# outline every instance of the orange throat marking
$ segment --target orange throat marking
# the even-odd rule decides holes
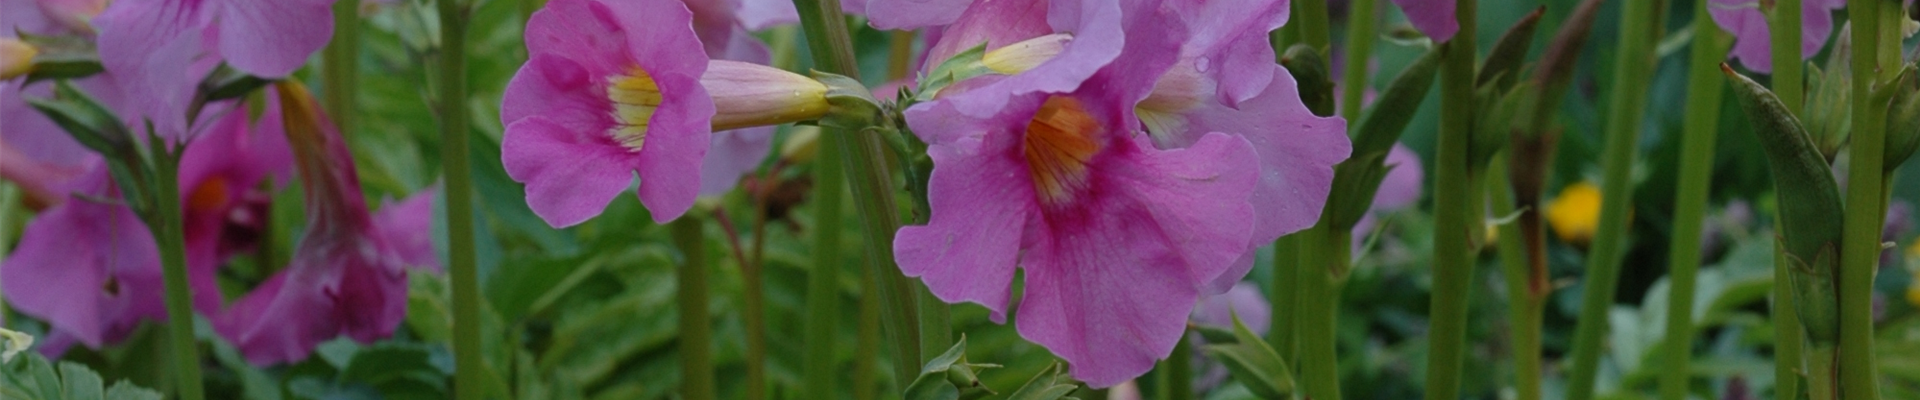
[[[1100,150],[1102,144],[1094,137],[1101,128],[1100,123],[1087,113],[1078,101],[1067,97],[1050,97],[1040,108],[1029,123],[1024,138],[1024,154],[1036,192],[1042,203],[1050,206],[1064,204],[1088,187],[1088,164],[1094,154]]]

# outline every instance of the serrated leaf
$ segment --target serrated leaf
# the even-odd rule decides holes
[[[62,380],[64,399],[69,400],[100,400],[104,398],[104,383],[99,375],[84,365],[64,361],[59,363],[58,367]]]

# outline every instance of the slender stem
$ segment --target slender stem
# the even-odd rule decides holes
[[[1376,33],[1377,18],[1375,18],[1376,0],[1353,0],[1350,4],[1345,65],[1342,77],[1341,116],[1348,121],[1357,121],[1364,103],[1365,90],[1368,86],[1368,63]]]
[[[322,71],[324,87],[324,106],[345,138],[351,139],[355,132],[353,122],[356,112],[356,103],[358,75],[359,33],[359,0],[339,0],[333,5],[334,21],[333,37],[324,51]]]
[[[707,273],[710,267],[702,224],[698,216],[688,214],[670,223],[673,240],[684,258],[684,263],[676,275],[679,307],[679,349],[683,376],[681,398],[693,400],[708,400],[715,399],[713,364],[711,357],[711,318],[708,312],[709,294]]]
[[[739,265],[742,279],[742,306],[745,341],[744,395],[747,400],[758,400],[766,398],[766,362],[767,356],[766,341],[764,287],[760,265],[749,261],[743,250],[733,223],[722,210],[715,209],[713,217],[716,224],[721,227],[727,236],[732,251]]]
[[[853,398],[857,400],[874,400],[879,398],[879,370],[881,334],[881,302],[874,299],[880,296],[877,281],[870,279],[861,279],[862,301],[858,302],[859,323],[856,334],[856,343],[854,355],[854,367],[851,381],[852,385]],[[826,148],[833,146],[823,146],[822,151]]]
[[[814,206],[813,246],[813,265],[809,275],[807,298],[807,318],[804,322],[807,368],[804,372],[803,391],[806,398],[819,399],[835,398],[835,376],[839,375],[835,365],[835,346],[836,328],[840,320],[838,275],[843,259],[841,255],[841,222],[844,217],[846,186],[843,165],[837,162],[817,162],[813,167],[815,187],[812,202]],[[840,149],[834,146],[821,146],[818,160],[831,160],[841,158]]]
[[[1840,266],[1837,272],[1840,323],[1838,361],[1839,389],[1843,398],[1874,400],[1879,398],[1875,361],[1872,351],[1873,329],[1871,296],[1873,275],[1877,266],[1883,219],[1883,183],[1880,178],[1884,161],[1886,100],[1874,91],[1882,78],[1879,74],[1893,71],[1878,69],[1882,50],[1898,51],[1898,42],[1886,43],[1892,49],[1881,49],[1882,29],[1895,28],[1882,26],[1880,14],[1899,4],[1882,0],[1851,0],[1848,9],[1853,26],[1852,43],[1852,131],[1851,135],[1849,181],[1847,188]]]
[[[1772,75],[1772,89],[1789,111],[1796,115],[1802,115],[1804,96],[1804,78],[1801,54],[1803,0],[1775,0],[1773,9],[1768,15],[1768,21]],[[1695,26],[1696,44],[1699,33],[1707,31]]]
[[[1774,264],[1773,303],[1770,311],[1775,333],[1775,381],[1774,398],[1796,399],[1801,392],[1799,388],[1800,376],[1806,368],[1803,359],[1804,333],[1795,304],[1796,300],[1791,283],[1791,266],[1784,246],[1776,246],[1774,250]],[[1781,220],[1776,213],[1774,221]]]
[[[1298,346],[1297,338],[1298,324],[1296,316],[1300,307],[1300,271],[1299,242],[1302,232],[1280,237],[1274,244],[1272,264],[1273,269],[1270,290],[1271,297],[1273,304],[1268,337],[1269,344],[1293,370],[1298,371],[1300,359],[1296,357]]]
[[[1840,388],[1836,386],[1837,382],[1836,376],[1832,375],[1837,371],[1835,348],[1831,344],[1823,345],[1816,344],[1809,352],[1808,359],[1812,367],[1809,372],[1808,398],[1812,400],[1833,400],[1840,399]]]
[[[1689,84],[1676,194],[1669,263],[1670,287],[1665,335],[1666,371],[1660,376],[1660,391],[1662,399],[1681,400],[1687,399],[1690,377],[1689,368],[1693,338],[1693,308],[1702,241],[1701,237],[1715,152],[1715,142],[1724,80],[1717,77],[1719,62],[1726,52],[1724,34],[1717,29],[1708,14],[1705,1],[1700,1],[1695,10],[1693,23],[1694,33],[1689,63]]]
[[[445,176],[445,197],[448,225],[447,238],[454,311],[453,315],[456,398],[463,400],[477,400],[485,396],[484,363],[482,358],[480,301],[474,247],[472,195],[473,189],[468,153],[469,121],[467,104],[466,71],[466,37],[470,3],[462,0],[438,0],[442,44],[440,58],[438,113],[442,124],[441,139],[442,166]]]
[[[1299,42],[1307,44],[1324,55],[1329,54],[1331,47],[1330,41],[1329,14],[1327,8],[1327,0],[1298,0],[1293,3],[1294,8],[1294,23],[1299,24]]]
[[[1544,294],[1534,289],[1531,265],[1527,253],[1527,242],[1519,223],[1506,223],[1498,227],[1499,254],[1503,268],[1502,273],[1508,297],[1510,348],[1517,400],[1539,400],[1541,396],[1542,367],[1541,360],[1541,321],[1544,303]],[[1511,186],[1506,155],[1500,155],[1490,162],[1487,189],[1495,215],[1504,217],[1516,212],[1515,200],[1508,190]]]
[[[1460,29],[1453,39],[1443,44],[1446,50],[1441,80],[1442,118],[1435,159],[1434,283],[1430,306],[1431,325],[1425,399],[1458,399],[1467,320],[1467,295],[1470,289],[1473,261],[1471,232],[1479,231],[1472,226],[1481,222],[1471,218],[1484,205],[1473,203],[1470,185],[1469,160],[1475,95],[1474,91],[1476,46],[1475,22],[1476,0],[1461,0],[1456,3],[1456,16]]]
[[[1614,88],[1606,127],[1608,134],[1603,159],[1602,203],[1598,231],[1589,252],[1586,281],[1574,344],[1574,362],[1569,380],[1568,400],[1588,400],[1593,399],[1600,355],[1608,326],[1607,312],[1612,303],[1617,285],[1621,259],[1631,216],[1632,190],[1631,172],[1635,159],[1635,149],[1647,99],[1646,90],[1636,83],[1648,82],[1655,64],[1653,45],[1660,35],[1661,28],[1657,23],[1664,8],[1655,1],[1623,1],[1620,38],[1615,67]]]
[[[1303,395],[1316,400],[1338,400],[1342,398],[1339,377],[1337,344],[1339,296],[1342,276],[1348,268],[1351,243],[1349,230],[1330,228],[1330,224],[1322,223],[1299,233],[1300,259],[1299,268],[1299,306],[1297,328],[1298,352]]]
[[[1193,369],[1192,362],[1193,358],[1191,344],[1187,337],[1182,337],[1166,361],[1164,374],[1166,381],[1163,387],[1165,392],[1160,398],[1171,400],[1188,400],[1196,398],[1193,384]]]
[[[182,399],[197,400],[204,398],[204,393],[198,345],[194,333],[192,298],[192,289],[188,281],[184,237],[184,224],[178,184],[178,151],[155,155],[158,170],[154,202],[157,210],[154,220],[148,221],[158,242],[163,264],[163,281],[165,289],[165,305],[168,315],[168,335],[174,358],[173,372],[178,379],[178,394]]]
[[[888,336],[895,350],[894,366],[897,380],[904,382],[915,377],[920,359],[920,336],[916,305],[917,292],[923,290],[899,273],[893,264],[892,237],[900,225],[895,205],[891,168],[884,152],[885,145],[881,136],[848,131],[824,135],[828,146],[838,146],[847,153],[842,159],[847,165],[856,207],[866,234],[868,276],[878,285],[879,301],[886,305],[885,319]],[[852,45],[838,0],[795,0],[813,59],[825,71],[855,78],[859,75],[852,51]]]

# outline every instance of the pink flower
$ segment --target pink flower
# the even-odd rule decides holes
[[[1770,72],[1772,66],[1770,36],[1766,15],[1760,10],[1760,0],[1711,0],[1708,10],[1715,23],[1735,35],[1734,48],[1728,57],[1736,59],[1749,70],[1762,73]],[[1832,11],[1846,7],[1846,0],[1802,0],[1802,15],[1801,59],[1811,58],[1824,46],[1833,29]]]
[[[825,86],[796,74],[750,63],[710,59],[692,25],[693,14],[680,2],[669,0],[614,1],[602,0],[555,0],[534,15],[525,32],[531,58],[508,84],[502,107],[502,121],[508,126],[503,142],[503,162],[511,178],[526,184],[527,201],[535,213],[555,227],[572,226],[596,215],[639,175],[637,196],[659,222],[670,221],[688,210],[703,187],[701,168],[712,142],[711,132],[814,119],[826,113]],[[728,186],[745,169],[706,167],[729,177],[720,182]],[[758,156],[730,157],[758,162]]]
[[[1125,43],[1125,50],[1109,61],[1074,59],[1070,50],[1047,63],[1090,64],[1097,72],[1058,91],[1010,84],[1046,85],[1061,82],[997,76],[980,77],[947,90],[941,100],[911,110],[906,117],[916,133],[928,141],[935,166],[930,183],[931,223],[903,228],[896,235],[895,250],[903,273],[921,278],[942,301],[979,303],[989,309],[996,321],[1004,321],[1015,269],[1024,269],[1026,286],[1019,312],[1018,332],[1069,362],[1073,376],[1095,387],[1111,386],[1146,372],[1157,359],[1165,358],[1183,334],[1187,316],[1203,290],[1244,253],[1253,229],[1254,206],[1247,201],[1256,186],[1258,157],[1246,139],[1219,133],[1200,136],[1184,149],[1158,150],[1142,135],[1132,109],[1152,89],[1152,82],[1176,60],[1185,33],[1179,21],[1162,12],[1153,1],[1118,6],[1129,14],[1103,21],[1127,28],[1109,39]],[[980,105],[981,98],[1006,99],[997,106],[969,114],[960,104]]]
[[[927,52],[927,68],[936,66],[956,54],[984,43],[990,52],[1021,42],[1056,34],[1064,43],[1046,47],[1052,56],[1045,58],[1037,57],[1010,65],[999,65],[989,60],[989,66],[1012,76],[973,82],[972,96],[955,96],[942,102],[971,117],[984,118],[1000,110],[1012,97],[1035,93],[1062,93],[1071,91],[1121,54],[1125,35],[1122,31],[1122,3],[1112,1],[1038,0],[997,0],[977,3],[967,8],[953,24],[943,28],[939,42]],[[935,136],[929,143],[947,139]],[[870,3],[870,11],[880,3]]]
[[[1456,0],[1393,0],[1403,11],[1410,23],[1418,30],[1436,42],[1444,42],[1452,39],[1459,29],[1458,22],[1456,18]]]
[[[55,355],[76,342],[95,348],[122,339],[140,320],[164,318],[159,252],[148,228],[126,205],[117,202],[120,195],[97,156],[80,160],[84,172],[76,178],[59,182],[58,201],[35,219],[23,234],[19,246],[0,267],[5,296],[19,311],[47,320],[53,329],[46,351]],[[259,129],[248,129],[246,113],[229,113],[210,126],[207,133],[190,144],[182,158],[180,180],[189,281],[195,292],[194,308],[208,314],[218,310],[222,300],[213,275],[220,264],[236,253],[250,250],[265,220],[268,196],[257,188],[264,179],[283,179],[291,164],[284,137],[278,132],[276,111],[266,113]],[[97,244],[77,247],[73,243]]]
[[[98,18],[102,61],[110,72],[124,73],[153,57],[160,57],[172,42],[185,38],[204,41],[208,51],[235,68],[252,75],[270,78],[284,77],[303,65],[310,55],[325,45],[332,33],[332,0],[116,0]]]
[[[418,224],[429,220],[415,216],[370,215],[361,192],[351,155],[338,133],[303,88],[296,83],[282,83],[268,106],[283,110],[287,141],[291,142],[306,200],[307,224],[303,238],[294,251],[290,265],[215,316],[214,329],[235,344],[250,362],[265,365],[304,360],[319,343],[342,334],[364,343],[389,336],[405,316],[408,263],[419,262],[420,238],[428,233],[428,225],[382,226],[378,223],[394,221]],[[422,206],[410,200],[390,209],[419,214]]]

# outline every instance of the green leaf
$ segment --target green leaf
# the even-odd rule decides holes
[[[117,382],[106,390],[106,398],[109,400],[163,400],[163,395],[156,391],[149,389],[136,386],[124,380]]]
[[[1079,385],[1065,374],[1064,370],[1057,362],[1030,380],[1024,385],[1009,396],[1007,400],[1041,400],[1072,399],[1074,398],[1066,396],[1078,389]]]
[[[1540,6],[1517,22],[1504,33],[1488,53],[1480,68],[1476,81],[1476,85],[1485,86],[1491,84],[1495,87],[1503,90],[1511,87],[1518,81],[1517,77],[1536,32],[1537,24],[1546,8]]]
[[[987,43],[983,42],[978,45],[956,54],[950,58],[943,61],[922,79],[915,101],[930,101],[941,90],[947,86],[959,81],[978,76],[994,73],[983,61]]]
[[[104,398],[104,383],[97,373],[83,365],[75,363],[62,361],[58,366],[59,371],[62,376],[65,398],[69,400],[100,400]]]
[[[11,399],[78,400],[157,400],[161,398],[158,393],[136,387],[124,381],[116,383],[111,390],[104,389],[102,377],[85,365],[69,362],[60,362],[57,367],[36,352],[26,352],[4,366],[4,373],[0,373],[0,398]]]
[[[993,364],[974,364],[968,363],[965,356],[967,338],[963,335],[954,346],[941,355],[927,362],[923,367],[920,375],[906,388],[904,398],[908,400],[944,400],[975,399],[994,394],[978,380],[976,372],[982,369],[1000,367]]]
[[[1232,376],[1254,393],[1263,398],[1280,399],[1289,398],[1294,388],[1294,383],[1286,362],[1258,335],[1251,332],[1235,313],[1234,318],[1234,333],[1238,343],[1206,345],[1203,349],[1208,355],[1219,360],[1225,365]]]

